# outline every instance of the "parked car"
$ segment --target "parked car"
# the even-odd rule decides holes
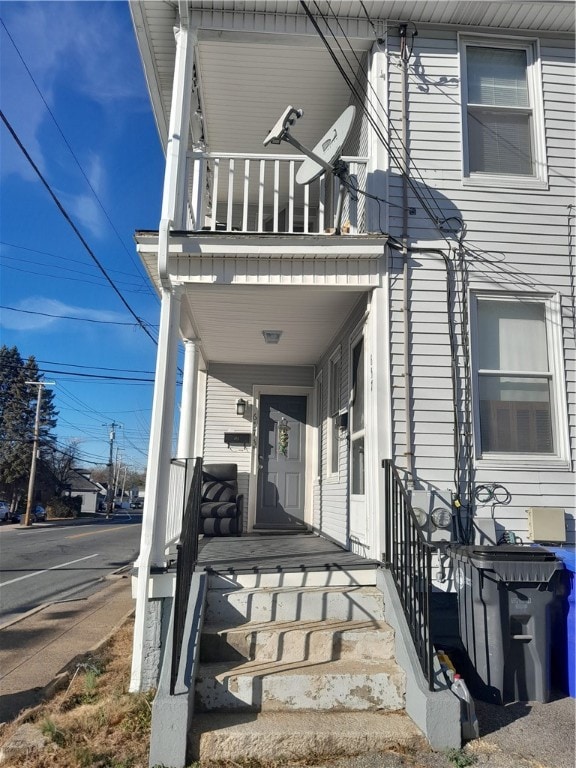
[[[46,512],[45,508],[41,505],[37,505],[31,513],[32,521],[35,522],[41,522],[46,520]]]
[[[137,499],[137,500],[132,501],[130,504],[130,508],[133,509],[142,509],[143,507],[143,503],[142,501]]]
[[[0,500],[0,522],[7,522],[10,518],[10,505],[6,501]]]

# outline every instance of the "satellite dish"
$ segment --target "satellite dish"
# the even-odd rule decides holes
[[[288,106],[264,140],[264,146],[271,144],[279,144],[284,141],[290,144],[307,156],[297,172],[296,182],[300,184],[309,184],[325,172],[330,173],[338,177],[340,184],[340,190],[335,218],[335,233],[340,234],[341,221],[346,187],[349,186],[347,164],[338,158],[348,136],[355,118],[355,106],[349,106],[340,116],[313,150],[308,149],[290,134],[290,128],[303,114],[303,110]]]
[[[354,106],[349,106],[340,116],[313,149],[312,153],[317,159],[310,156],[302,163],[296,175],[296,182],[300,184],[308,184],[315,180],[326,171],[327,164],[332,172],[334,162],[339,156],[352,127],[356,111]],[[323,160],[324,164],[319,164],[318,159]]]

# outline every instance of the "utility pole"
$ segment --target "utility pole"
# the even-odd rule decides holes
[[[114,468],[113,459],[114,451],[115,427],[119,425],[114,422],[109,426],[110,431],[109,434],[109,457],[108,466],[108,484],[106,500],[106,518],[110,518],[113,512],[114,498]]]
[[[30,471],[26,509],[23,523],[21,523],[22,527],[31,527],[31,513],[33,501],[37,458],[38,450],[40,427],[40,418],[43,387],[48,384],[52,385],[56,382],[30,381],[26,381],[25,385],[33,385],[38,387],[35,421],[34,431],[33,446]]]

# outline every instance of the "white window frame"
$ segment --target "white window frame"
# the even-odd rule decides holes
[[[530,38],[491,36],[467,33],[459,36],[459,53],[461,81],[462,155],[462,185],[481,186],[492,186],[512,188],[534,188],[545,189],[548,185],[548,176],[546,150],[539,40]],[[466,51],[469,46],[476,47],[501,48],[509,50],[525,50],[527,58],[527,82],[530,102],[534,173],[530,175],[512,174],[495,174],[469,171],[468,122],[468,92]]]
[[[326,474],[327,479],[338,480],[340,472],[339,450],[337,448],[337,470],[334,472],[332,468],[334,455],[334,441],[333,437],[337,427],[336,422],[337,418],[342,412],[342,384],[343,380],[341,347],[339,345],[329,358],[328,373],[327,412],[327,439],[326,452],[327,457]],[[333,371],[336,363],[339,363],[339,390],[337,394],[337,409],[334,408],[333,397],[334,390],[333,383]],[[340,445],[337,441],[336,445]]]
[[[551,295],[482,292],[478,291],[470,295],[470,313],[472,360],[472,381],[473,427],[475,455],[475,463],[480,468],[532,469],[537,468],[548,469],[553,468],[570,469],[570,450],[563,351],[561,298],[559,294]],[[483,299],[493,301],[518,301],[535,303],[543,306],[545,311],[546,335],[549,359],[549,372],[551,376],[551,411],[554,447],[554,453],[540,453],[482,452],[481,446],[479,380],[479,353],[478,301]]]

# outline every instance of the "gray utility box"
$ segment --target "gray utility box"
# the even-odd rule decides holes
[[[548,701],[550,694],[550,663],[551,607],[555,597],[558,573],[563,569],[563,564],[553,553],[541,547],[513,545],[494,546],[450,545],[448,550],[453,562],[458,601],[460,635],[471,665],[465,672],[466,681],[475,697],[498,704],[513,701]]]

